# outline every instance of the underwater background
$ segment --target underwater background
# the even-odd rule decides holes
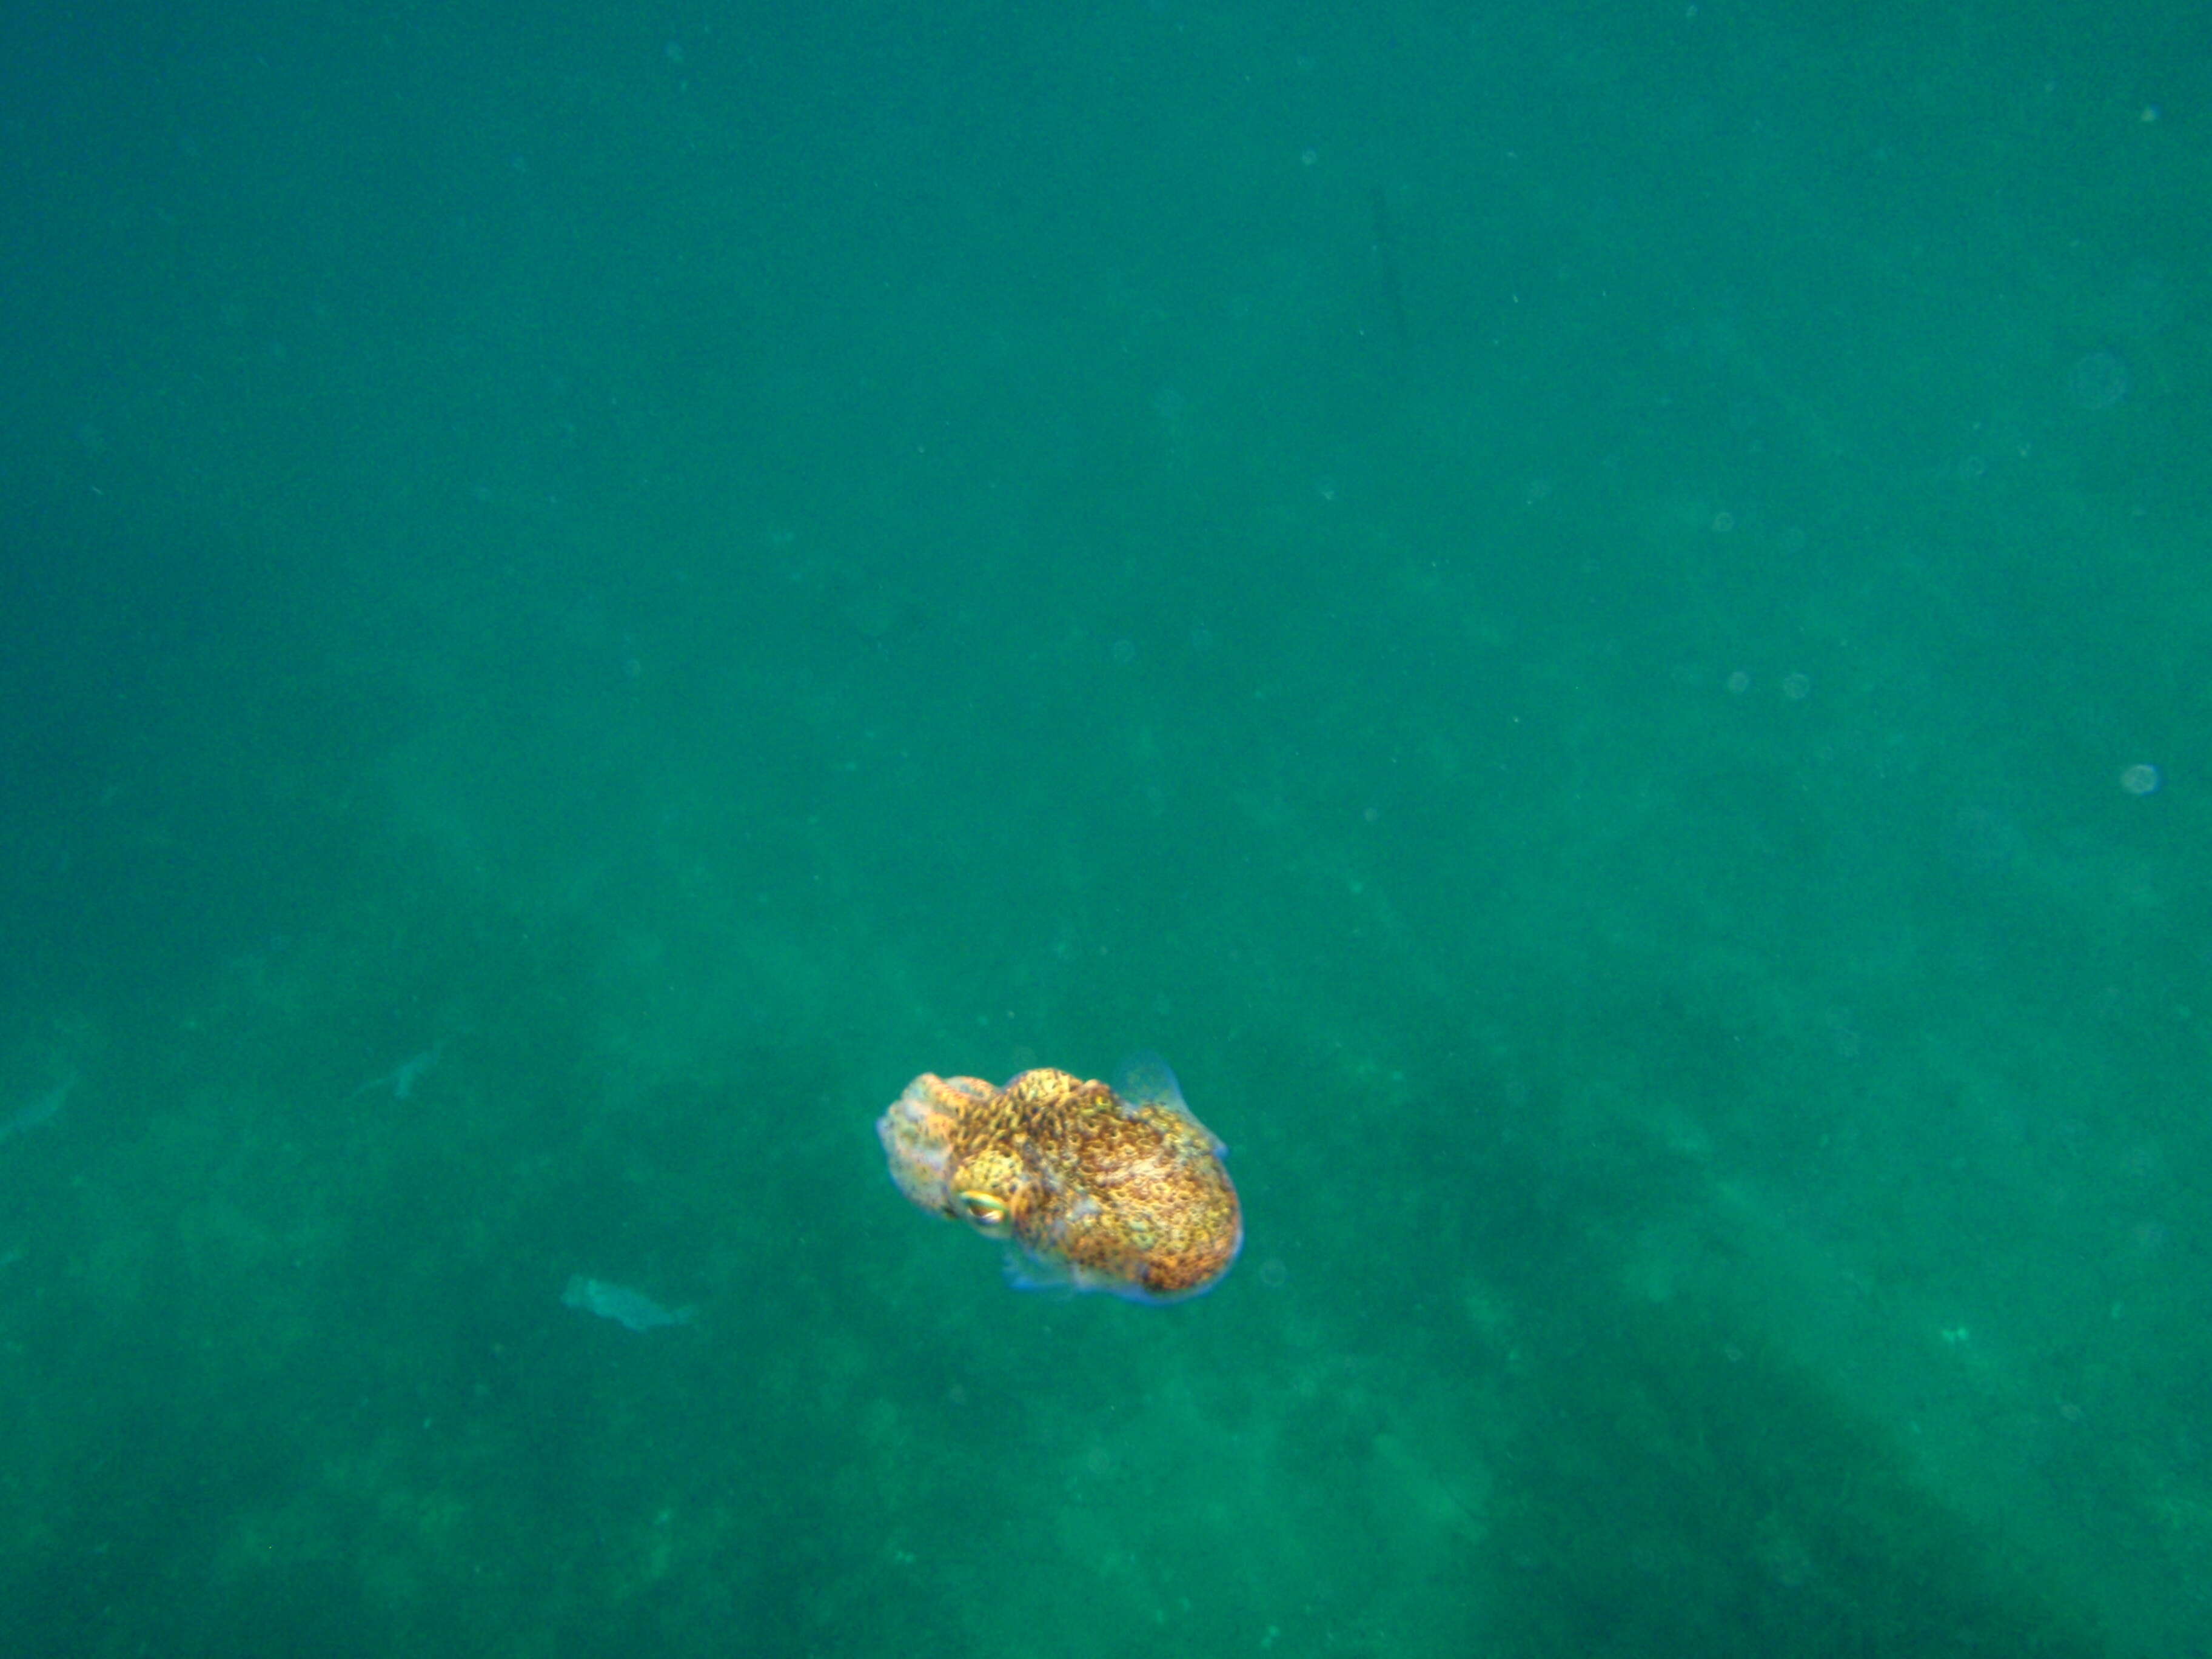
[[[0,16],[0,1602],[9,1654],[1758,1655],[2212,1653],[2212,58],[2191,6],[996,3],[453,6],[181,2]],[[1166,1055],[1242,1192],[1243,1257],[1211,1296],[1169,1308],[1009,1286],[993,1244],[915,1212],[888,1178],[873,1121],[917,1073],[1111,1072],[1136,1050]]]

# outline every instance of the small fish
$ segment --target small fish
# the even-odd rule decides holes
[[[404,1102],[409,1099],[422,1078],[437,1065],[446,1045],[445,1039],[441,1039],[430,1048],[411,1057],[390,1072],[358,1085],[348,1097],[352,1100],[372,1091],[388,1089],[395,1101]]]
[[[49,1122],[58,1115],[79,1080],[77,1074],[72,1072],[47,1092],[25,1103],[0,1119],[0,1142]]]
[[[669,1310],[636,1290],[576,1274],[569,1279],[561,1298],[564,1305],[614,1321],[635,1332],[690,1323],[696,1317],[696,1309],[688,1306]]]

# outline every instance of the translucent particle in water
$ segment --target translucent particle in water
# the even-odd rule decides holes
[[[1813,685],[1809,677],[1801,672],[1794,672],[1786,676],[1782,682],[1781,687],[1784,696],[1790,701],[1802,701],[1809,696]]]
[[[2131,378],[2126,362],[2114,352],[2101,349],[2087,354],[2076,361],[2069,374],[2069,391],[2073,402],[2083,410],[2096,411],[2109,409],[2119,403],[2129,392]]]
[[[1731,694],[1741,696],[1748,691],[1752,684],[1752,678],[1747,671],[1738,670],[1729,673],[1725,682],[1726,688]]]
[[[2158,792],[2163,780],[2157,767],[2146,763],[2138,763],[2126,768],[2120,775],[2120,786],[2126,793],[2135,796],[2144,796]]]

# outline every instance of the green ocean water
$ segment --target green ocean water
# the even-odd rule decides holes
[[[857,4],[738,8],[187,4],[9,10],[0,40],[0,1653],[46,1655],[2104,1655],[2212,1653],[2212,763],[2203,666],[2212,616],[2212,60],[2185,6]],[[1133,1050],[1167,1055],[1240,1185],[1244,1255],[1211,1296],[1166,1308],[1010,1288],[994,1247],[902,1201],[872,1125],[915,1073],[1109,1073]],[[580,1274],[696,1315],[641,1333],[562,1303]]]

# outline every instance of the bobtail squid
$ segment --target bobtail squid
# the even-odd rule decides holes
[[[917,1076],[878,1121],[877,1128],[898,1188],[916,1206],[1010,1244],[1009,1269],[1018,1284],[1107,1291],[1139,1302],[1170,1302],[1203,1293],[1226,1274],[1242,1244],[1241,1206],[1222,1160],[1224,1147],[1189,1112],[1171,1069],[1155,1055],[1126,1061],[1111,1085],[1048,1067],[1024,1072],[1000,1089],[975,1078]]]

